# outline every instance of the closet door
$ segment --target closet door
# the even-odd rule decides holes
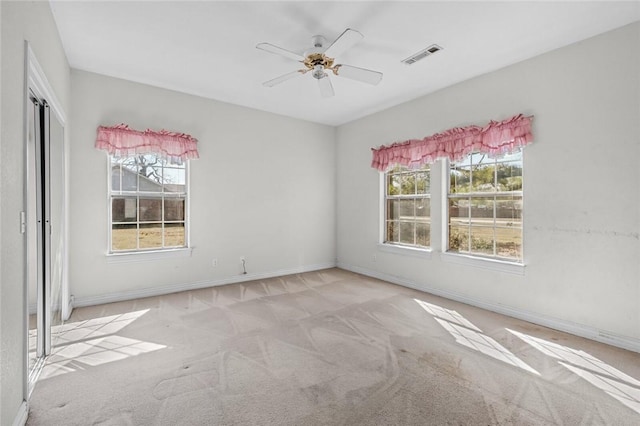
[[[21,230],[25,235],[25,293],[24,304],[26,315],[24,326],[25,335],[25,369],[23,393],[27,401],[44,364],[45,357],[51,353],[52,347],[56,344],[54,336],[58,335],[64,317],[69,317],[71,308],[69,301],[67,282],[67,271],[68,260],[66,240],[67,233],[66,196],[65,114],[27,41],[25,41],[25,60],[26,72],[25,111],[25,209],[21,214]]]
[[[41,174],[41,189],[40,187],[42,210],[42,245],[41,249],[42,255],[42,281],[40,285],[42,296],[38,303],[39,307],[42,307],[43,341],[42,355],[49,355],[51,348],[51,235],[52,231],[51,216],[50,179],[50,171],[51,167],[50,154],[50,109],[47,103],[43,99],[40,109],[41,137],[41,161],[39,169]]]
[[[29,305],[28,334],[29,343],[28,354],[29,382],[35,381],[43,360],[51,351],[51,340],[52,312],[61,310],[53,308],[53,296],[60,293],[61,280],[57,280],[57,289],[52,291],[52,254],[51,243],[53,234],[51,192],[51,136],[50,109],[47,102],[30,94],[27,117],[27,129],[28,133],[27,148],[27,275],[28,284],[27,288]],[[60,201],[62,190],[53,205],[60,211],[64,203]],[[59,213],[57,217],[61,218],[63,214]],[[61,235],[60,231],[56,231],[56,235]],[[63,181],[58,184],[63,188]]]
[[[27,241],[27,267],[28,333],[28,369],[31,376],[43,355],[44,349],[41,332],[43,324],[41,322],[43,310],[39,301],[42,297],[42,288],[41,284],[43,273],[42,232],[41,185],[40,165],[41,161],[41,146],[40,103],[34,95],[28,98],[27,119],[27,189],[26,193],[27,199],[26,227]]]

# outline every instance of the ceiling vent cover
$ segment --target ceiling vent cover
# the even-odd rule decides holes
[[[411,65],[423,59],[432,54],[442,50],[441,46],[433,44],[409,57],[403,60],[402,62],[408,65]]]

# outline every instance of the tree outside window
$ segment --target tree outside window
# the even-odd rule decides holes
[[[385,174],[385,231],[384,242],[390,244],[412,246],[425,248],[430,246],[430,171],[427,165],[417,170],[411,170],[405,167],[398,166]]]
[[[110,252],[118,252],[152,250],[186,247],[186,203],[187,199],[186,164],[172,164],[152,154],[146,154],[120,158],[110,157],[111,189],[111,237]]]
[[[496,159],[489,158],[484,154],[471,154],[461,161],[450,164],[449,173],[448,209],[449,215],[449,234],[448,251],[520,262],[523,260],[522,245],[523,222],[522,207],[523,167],[521,151]]]

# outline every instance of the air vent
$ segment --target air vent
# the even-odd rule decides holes
[[[419,61],[432,54],[442,50],[442,47],[435,44],[433,44],[409,57],[403,60],[402,62],[408,65],[411,65]]]

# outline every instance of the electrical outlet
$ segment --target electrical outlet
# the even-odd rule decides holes
[[[245,257],[243,255],[242,257],[241,255],[240,260],[241,263],[245,261]]]
[[[217,267],[218,265],[218,260],[219,259],[216,258],[212,259],[212,265],[213,267]]]
[[[372,262],[374,262],[374,264],[377,260],[377,256],[378,255],[374,254],[372,256]]]

